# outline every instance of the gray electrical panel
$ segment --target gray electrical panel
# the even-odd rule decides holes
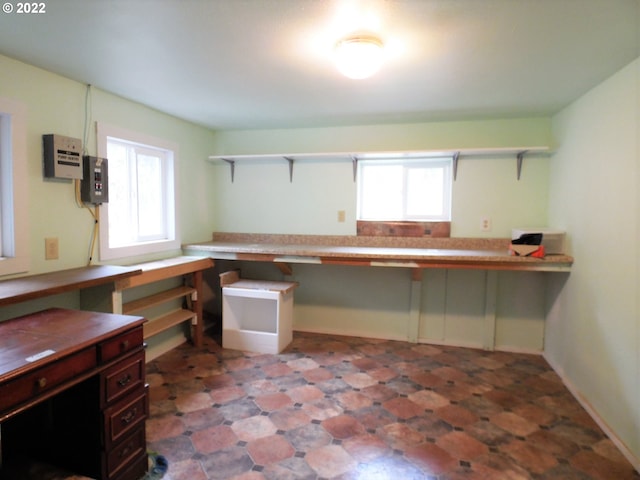
[[[47,134],[43,136],[43,148],[44,176],[50,178],[79,179],[83,179],[82,154],[82,140],[55,134]]]
[[[81,198],[83,202],[98,205],[104,203],[108,203],[108,162],[106,158],[102,158],[91,156],[83,156],[84,172],[84,177],[81,183]]]

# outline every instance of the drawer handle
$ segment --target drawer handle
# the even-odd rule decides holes
[[[132,378],[131,374],[127,373],[127,374],[118,380],[117,382],[120,387],[123,387],[130,383],[130,382],[132,379]]]
[[[36,382],[37,387],[41,389],[42,389],[47,385],[47,381],[46,377],[40,377]]]
[[[121,458],[128,456],[133,449],[134,449],[134,445],[133,442],[131,442],[127,445],[120,451],[119,456]]]
[[[135,406],[134,408],[130,410],[125,414],[121,417],[121,422],[124,424],[129,424],[136,418],[137,414],[137,409]]]
[[[130,344],[129,340],[125,340],[121,342],[121,350],[124,351],[128,349]]]

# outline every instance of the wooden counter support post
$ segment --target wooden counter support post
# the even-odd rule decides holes
[[[192,285],[195,290],[187,299],[187,302],[190,303],[190,309],[196,313],[196,317],[192,320],[191,333],[193,343],[198,347],[202,345],[203,339],[204,325],[202,299],[201,299],[203,283],[203,270],[199,270],[192,273]]]

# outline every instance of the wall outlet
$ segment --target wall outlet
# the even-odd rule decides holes
[[[339,224],[340,223],[344,223],[346,218],[346,214],[345,210],[339,210],[337,216]]]
[[[483,232],[487,232],[491,231],[492,225],[491,218],[489,217],[482,217],[481,220],[480,230]]]
[[[59,246],[57,237],[51,237],[49,238],[45,238],[45,260],[55,260],[59,258]]]

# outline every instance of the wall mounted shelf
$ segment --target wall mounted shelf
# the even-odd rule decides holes
[[[273,160],[285,160],[288,164],[290,182],[293,182],[294,162],[307,160],[320,161],[350,161],[353,165],[353,181],[357,180],[358,161],[363,160],[381,160],[393,158],[415,159],[449,157],[453,160],[453,177],[455,181],[457,176],[459,160],[465,158],[494,157],[498,156],[516,159],[516,170],[517,180],[521,179],[523,160],[526,155],[541,155],[546,156],[551,153],[549,147],[541,146],[534,147],[462,149],[456,150],[436,150],[393,152],[376,152],[308,153],[286,154],[255,154],[233,155],[212,155],[207,158],[212,162],[220,161],[225,162],[230,166],[231,179],[234,183],[235,175],[235,169],[237,161],[254,162]]]

